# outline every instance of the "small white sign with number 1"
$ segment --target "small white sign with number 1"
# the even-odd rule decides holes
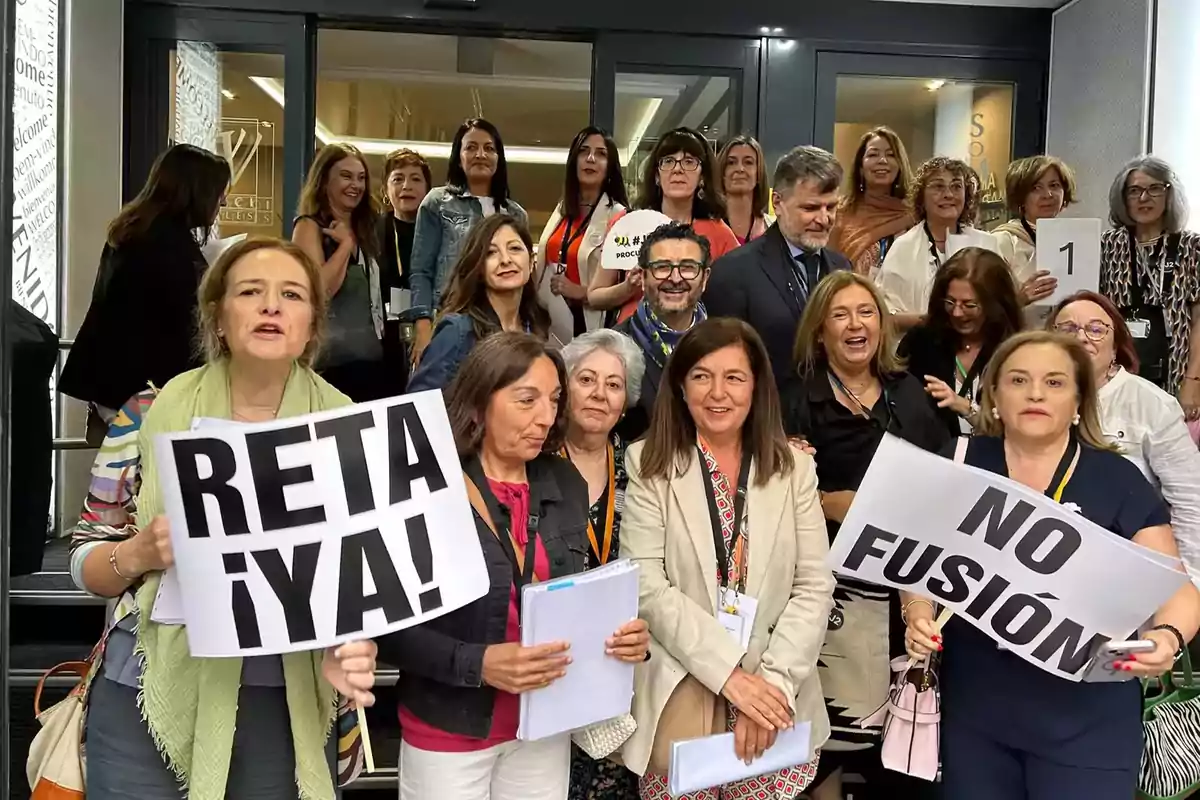
[[[1100,240],[1102,224],[1100,219],[1055,218],[1038,220],[1036,227],[1037,240],[1036,249],[1036,269],[1049,271],[1058,281],[1055,293],[1041,303],[1047,305],[1053,305],[1063,298],[1081,290],[1098,291],[1100,272]]]

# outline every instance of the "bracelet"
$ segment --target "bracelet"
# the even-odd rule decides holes
[[[1186,647],[1186,642],[1181,632],[1175,627],[1169,624],[1158,624],[1149,629],[1152,630],[1161,630],[1171,633],[1176,639],[1178,643],[1178,647],[1174,654],[1176,658],[1182,654]]]
[[[122,573],[117,564],[117,551],[126,542],[122,541],[117,543],[111,551],[108,560],[110,566],[114,573],[122,580],[132,583],[136,579]]]
[[[915,604],[919,603],[923,603],[929,606],[931,610],[931,612],[936,610],[932,602],[923,598],[917,598],[908,602],[903,606],[901,614],[902,620],[906,625],[908,624],[907,615],[910,607]]]

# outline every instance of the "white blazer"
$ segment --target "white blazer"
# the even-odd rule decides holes
[[[890,311],[895,314],[925,314],[938,265],[931,251],[929,239],[922,224],[918,224],[895,239],[892,245],[888,250],[876,278],[876,282]],[[972,228],[964,228],[976,241],[976,245],[1003,255],[999,241],[995,236],[985,231]]]
[[[640,776],[647,770],[659,717],[675,688],[689,673],[712,692],[719,693],[736,666],[761,676],[789,698],[796,721],[811,721],[811,747],[818,748],[827,740],[830,729],[816,664],[825,637],[835,581],[827,561],[829,546],[827,530],[818,495],[814,460],[794,448],[795,466],[790,475],[774,478],[763,487],[752,481],[747,496],[749,559],[746,590],[758,603],[748,649],[745,654],[717,619],[717,559],[701,463],[695,456],[682,476],[648,481],[641,476],[640,463],[644,442],[630,444],[626,454],[628,481],[620,535],[621,555],[639,564],[639,615],[649,623],[652,659],[636,667],[632,712],[638,728],[622,749],[622,762]]]
[[[546,269],[548,263],[557,262],[561,253],[547,253],[547,242],[562,222],[562,203],[555,208],[543,230],[538,245],[534,274],[540,302],[551,316],[551,339],[563,345],[571,341],[574,331],[574,320],[566,301],[552,293],[550,284],[553,271]],[[590,284],[591,270],[589,256],[601,247],[612,217],[626,208],[620,204],[610,201],[606,194],[602,194],[580,243],[578,253],[578,261],[581,285],[586,288]],[[606,312],[584,307],[585,324],[588,331],[603,327]]]

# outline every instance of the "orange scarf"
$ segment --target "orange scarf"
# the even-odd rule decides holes
[[[896,236],[908,230],[915,224],[905,201],[894,197],[879,198],[862,195],[851,209],[843,209],[832,233],[830,244],[831,249],[842,253],[853,264],[874,244],[889,236]]]

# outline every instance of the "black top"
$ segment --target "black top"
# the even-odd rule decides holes
[[[380,660],[402,670],[397,689],[400,704],[424,722],[446,732],[485,739],[490,731],[496,690],[482,684],[482,657],[487,646],[504,642],[513,580],[512,566],[500,542],[477,513],[472,514],[490,578],[490,589],[484,597],[462,608],[412,628],[377,638]],[[556,455],[542,454],[527,464],[532,513],[539,516],[538,535],[550,565],[551,579],[584,571],[589,547],[587,533],[588,491],[586,482],[570,462]],[[477,458],[465,458],[463,471],[476,474],[476,484],[483,480]]]
[[[763,339],[777,384],[781,391],[792,371],[792,355],[796,333],[808,296],[800,287],[796,262],[783,235],[775,223],[761,236],[715,260],[703,298],[709,317],[734,317],[749,323]],[[851,269],[850,262],[839,253],[826,249],[821,252],[817,280],[834,271]]]
[[[908,372],[924,387],[924,375],[933,375],[954,389],[957,369],[955,361],[958,345],[957,338],[923,324],[910,329],[898,345],[898,354],[907,361]],[[981,376],[995,348],[986,346],[977,355],[964,383],[963,391],[969,393],[971,388],[976,390],[968,396],[978,403],[982,388]],[[959,415],[948,408],[937,408],[937,400],[925,393],[926,400],[934,410],[951,436],[960,436],[962,431]]]
[[[972,726],[1003,746],[1042,756],[1064,765],[1099,769],[1118,768],[1136,759],[1142,747],[1142,699],[1140,683],[1135,680],[1117,683],[1074,683],[1055,676],[998,647],[993,640],[957,616],[947,622],[941,676],[943,723]],[[1133,463],[1118,454],[1081,445],[1077,465],[1061,495],[1062,504],[1071,504],[1088,520],[1126,539],[1147,528],[1171,522],[1166,504]],[[964,462],[1006,477],[1008,471],[1001,437],[972,437]]]
[[[624,416],[618,423],[615,430],[625,442],[632,442],[641,439],[648,430],[659,387],[665,367],[666,359],[661,351],[653,352],[643,349],[645,367],[638,404],[628,408]],[[632,324],[632,316],[614,327],[616,331],[624,334],[636,342],[631,330]]]
[[[398,219],[392,212],[381,216],[378,229],[378,235],[380,246],[381,288],[387,301],[389,288],[409,289],[409,273],[415,230],[415,222],[408,222]],[[403,271],[398,265],[403,265]]]

